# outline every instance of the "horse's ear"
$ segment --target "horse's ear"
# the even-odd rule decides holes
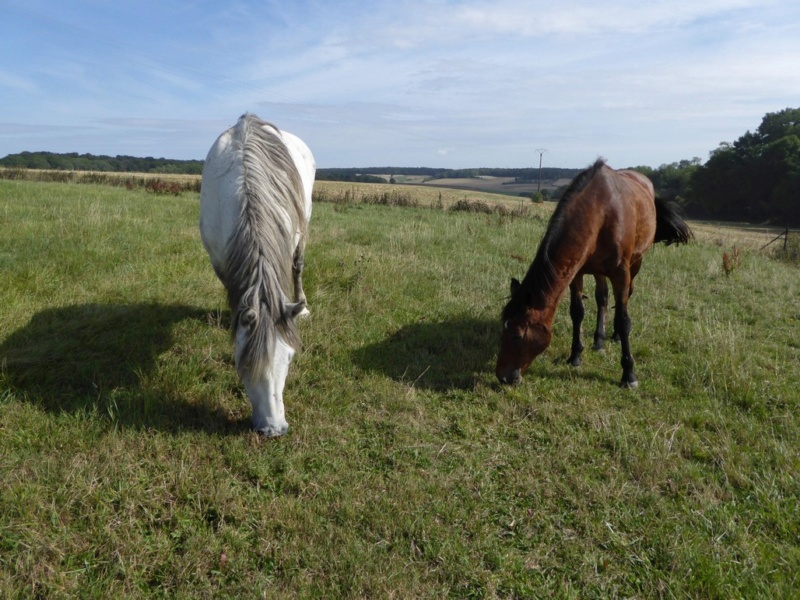
[[[294,303],[284,302],[283,313],[284,319],[291,320],[295,318],[304,310],[306,306],[306,302],[301,300],[300,302]]]
[[[512,295],[514,295],[521,285],[519,281],[515,278],[512,278],[510,286],[510,291]]]

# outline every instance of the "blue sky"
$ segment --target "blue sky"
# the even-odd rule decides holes
[[[305,139],[322,167],[421,166],[454,168],[535,166],[542,148],[544,166],[584,167],[601,155],[613,166],[658,165],[696,157],[705,160],[712,149],[758,127],[764,114],[800,105],[800,2],[793,0],[531,0],[465,1],[209,0],[112,2],[101,0],[0,0],[0,157],[25,150],[202,159],[217,135],[248,110]]]

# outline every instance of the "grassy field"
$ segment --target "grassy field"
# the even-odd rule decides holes
[[[249,407],[233,368],[225,298],[199,242],[197,193],[163,197],[121,187],[0,180],[0,307],[0,598],[114,597],[245,598],[511,598],[784,598],[800,596],[800,275],[797,268],[743,247],[741,265],[726,276],[721,254],[734,240],[703,235],[689,247],[657,247],[646,257],[630,307],[639,390],[619,390],[619,345],[602,354],[587,352],[579,370],[565,365],[570,343],[568,310],[559,309],[552,348],[535,361],[521,386],[511,389],[497,385],[493,372],[499,338],[499,316],[511,276],[523,276],[544,229],[549,205],[532,206],[525,216],[445,210],[465,196],[420,198],[415,209],[369,202],[376,188],[320,186],[311,226],[304,281],[312,316],[302,324],[304,350],[292,365],[285,394],[290,431],[285,438],[264,441],[249,430]]]

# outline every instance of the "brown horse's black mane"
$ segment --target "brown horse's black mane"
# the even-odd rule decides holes
[[[586,188],[597,173],[606,164],[604,158],[598,158],[592,166],[579,173],[572,181],[567,189],[562,195],[550,220],[535,257],[528,270],[519,288],[511,297],[502,312],[503,321],[521,314],[531,303],[532,294],[538,291],[548,289],[555,282],[556,276],[550,257],[550,251],[554,243],[559,237],[562,229],[564,208],[572,199]]]

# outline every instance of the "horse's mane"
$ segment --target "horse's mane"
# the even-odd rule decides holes
[[[599,170],[606,165],[605,159],[599,157],[593,165],[578,174],[571,182],[566,190],[562,195],[549,222],[534,259],[529,268],[517,292],[513,294],[503,310],[502,317],[503,321],[519,315],[530,305],[530,298],[532,293],[549,289],[555,283],[557,276],[550,256],[554,242],[560,238],[564,220],[565,207],[588,186]]]
[[[233,136],[237,151],[241,153],[242,175],[240,179],[241,211],[236,227],[227,244],[225,274],[234,333],[240,325],[247,329],[247,336],[238,359],[238,368],[246,372],[259,372],[268,366],[272,358],[276,331],[280,333],[285,342],[297,350],[301,343],[294,319],[284,317],[284,302],[293,297],[292,270],[296,231],[306,236],[302,182],[292,157],[275,127],[250,114],[244,114],[233,128]]]

